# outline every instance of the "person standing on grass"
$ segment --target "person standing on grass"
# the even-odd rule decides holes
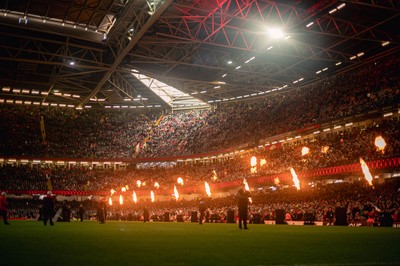
[[[83,206],[81,203],[79,206],[78,213],[80,221],[81,223],[83,220],[85,211]]]
[[[200,215],[199,220],[199,224],[202,225],[203,223],[203,222],[205,215],[205,211],[206,209],[204,200],[201,197],[199,204],[199,211]]]
[[[0,213],[3,219],[4,224],[6,225],[10,225],[10,224],[7,220],[7,207],[8,203],[6,197],[6,192],[2,192],[0,198]]]
[[[106,219],[106,206],[107,206],[105,198],[102,198],[99,202],[98,208],[97,211],[97,218],[101,224],[104,224]]]
[[[238,191],[237,196],[238,205],[239,217],[239,229],[242,229],[242,222],[243,224],[243,228],[247,230],[248,229],[247,224],[248,208],[250,193],[243,188],[242,188]]]
[[[326,211],[326,216],[327,224],[329,225],[333,225],[334,217],[335,219],[335,214],[331,207],[329,207],[327,213]]]
[[[52,220],[53,216],[54,216],[55,202],[54,197],[53,199],[52,192],[50,191],[48,191],[46,197],[44,197],[43,202],[43,222],[46,227],[48,219],[49,221],[51,226],[55,225],[54,224]]]
[[[144,223],[148,221],[149,221],[149,212],[147,208],[145,207],[144,206],[143,213],[143,221]]]

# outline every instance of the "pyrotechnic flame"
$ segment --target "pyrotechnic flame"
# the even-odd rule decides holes
[[[137,203],[137,196],[135,190],[132,195],[132,196],[134,203]]]
[[[257,165],[257,158],[254,156],[252,156],[250,160],[250,166],[252,167],[256,167]]]
[[[152,191],[150,191],[151,202],[154,202],[155,200],[154,192]]]
[[[302,150],[302,156],[309,154],[310,149],[307,147],[303,147]]]
[[[141,187],[142,182],[139,180],[137,180],[136,185],[137,183],[137,187]]]
[[[386,143],[382,136],[377,136],[375,139],[375,145],[377,148],[377,150],[382,152],[383,153],[386,146]]]
[[[294,169],[292,168],[290,168],[290,169],[293,179],[292,179],[297,190],[300,190],[300,182],[296,173]]]
[[[177,183],[181,185],[185,184],[184,183],[183,179],[180,177],[177,178]]]
[[[248,183],[245,177],[243,180],[243,184],[245,185],[245,189],[246,191],[250,191]]]
[[[146,186],[146,181],[144,181],[140,184],[143,186]]]
[[[126,188],[124,187],[122,187],[121,190],[122,192],[126,192]]]
[[[155,182],[154,185],[154,187],[158,189],[160,186],[158,182]]]
[[[113,204],[112,199],[110,196],[108,202],[110,206]]]
[[[123,197],[121,194],[119,197],[119,204],[122,205],[123,203]]]
[[[250,191],[248,183],[245,177],[243,180],[243,184],[245,185],[245,189],[246,191]],[[252,199],[253,198],[249,197],[249,202],[252,203]]]
[[[361,157],[360,159],[360,163],[365,180],[367,181],[370,186],[373,186],[372,182],[373,178],[370,172],[369,168],[365,162]]]
[[[174,195],[176,200],[180,199],[179,198],[179,194],[177,189],[175,185],[174,186]]]
[[[260,166],[262,166],[266,165],[267,161],[266,163],[266,159],[261,159],[260,162]]]
[[[116,192],[114,189],[113,190],[112,188],[110,192],[111,196]]]
[[[125,187],[126,190],[129,190],[129,186],[127,184]]]
[[[213,178],[212,176],[213,181],[216,181],[218,178],[218,176],[215,170],[213,170]]]
[[[323,148],[322,146],[321,152],[325,154],[329,151],[330,147],[328,146],[324,146]]]
[[[211,190],[209,185],[206,181],[205,183],[205,191],[207,195],[207,196],[211,196]]]
[[[250,167],[251,165],[250,172],[253,173],[257,173],[257,158],[254,156],[252,156],[250,162]]]
[[[275,177],[274,179],[274,183],[275,185],[279,185],[280,181],[278,177]]]

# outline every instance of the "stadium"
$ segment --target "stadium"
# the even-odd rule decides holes
[[[399,265],[400,213],[400,38],[400,2],[387,0],[270,0],[0,0],[0,210],[4,225],[0,225],[1,265],[130,265]]]

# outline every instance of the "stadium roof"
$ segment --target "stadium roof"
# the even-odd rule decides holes
[[[365,62],[386,56],[399,50],[400,1],[390,0],[360,0],[346,1],[324,0],[317,1],[305,0],[244,0],[89,0],[0,0],[0,102],[16,104],[54,105],[70,107],[143,107],[210,104],[220,102],[257,97],[312,83],[338,72],[351,69]],[[173,87],[183,93],[171,93],[169,103],[139,80],[139,76],[145,76],[163,87]]]

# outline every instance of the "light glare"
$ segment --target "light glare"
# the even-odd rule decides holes
[[[276,39],[280,39],[284,37],[284,35],[281,29],[275,28],[270,28],[269,30],[268,28],[268,33],[271,38]]]

